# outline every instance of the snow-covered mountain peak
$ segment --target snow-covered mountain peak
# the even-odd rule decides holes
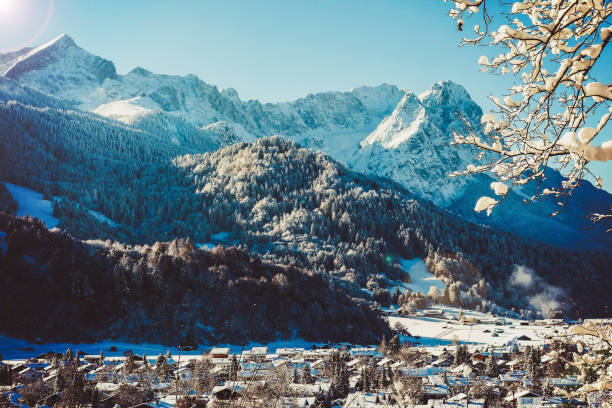
[[[46,44],[42,46],[40,48],[54,46],[63,47],[67,47],[76,46],[76,42],[75,41],[72,37],[65,33],[62,33],[57,37],[50,41]]]
[[[63,34],[53,40],[21,55],[8,63],[3,70],[3,76],[25,83],[38,90],[70,100],[79,100],[85,90],[90,92],[100,85],[107,79],[118,79],[114,64],[110,61],[91,54],[78,46],[70,36]]]
[[[471,99],[469,94],[463,86],[450,80],[446,80],[444,81],[439,81],[435,83],[426,91],[418,95],[418,97],[421,101],[432,100],[436,100],[440,101],[445,100],[448,102],[455,101],[462,101],[466,99]]]
[[[452,81],[440,81],[418,96],[421,103],[431,116],[432,122],[442,130],[442,131],[452,133],[452,129],[462,129],[464,126],[458,115],[460,115],[478,128],[482,114],[482,110],[471,98],[466,89],[462,86]]]
[[[382,120],[375,130],[364,139],[350,163],[353,168],[370,174],[381,175],[395,180],[407,187],[419,196],[430,200],[438,205],[447,206],[462,194],[462,190],[468,182],[468,178],[449,178],[448,175],[454,171],[462,169],[473,159],[474,153],[468,148],[461,148],[449,145],[452,139],[452,128],[457,128],[463,124],[457,117],[457,111],[472,120],[476,111],[480,112],[480,108],[473,102],[463,87],[452,82],[447,81],[437,83],[426,92],[418,96],[409,91],[403,91],[404,95],[391,114]]]
[[[426,114],[425,109],[421,106],[419,98],[411,92],[404,90],[404,95],[390,116],[386,117],[378,126],[366,139],[361,142],[362,147],[376,143],[380,143],[385,148],[396,148],[403,143],[412,139],[424,122],[426,118]]]

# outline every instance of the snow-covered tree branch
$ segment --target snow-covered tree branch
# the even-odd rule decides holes
[[[606,128],[612,114],[612,75],[605,78],[595,78],[594,70],[612,39],[612,0],[524,0],[501,4],[501,17],[507,20],[494,31],[488,31],[493,19],[487,7],[487,0],[452,0],[453,9],[448,14],[457,21],[459,30],[463,29],[465,19],[482,12],[483,26],[474,25],[475,38],[463,38],[461,45],[484,45],[499,55],[491,57],[484,55],[479,58],[480,70],[502,75],[513,74],[518,79],[507,94],[500,97],[491,96],[495,111],[482,117],[483,131],[472,128],[466,120],[467,132],[454,132],[454,143],[472,145],[482,150],[478,163],[452,176],[489,172],[498,176],[499,182],[492,183],[491,188],[501,199],[482,197],[474,210],[491,212],[507,195],[512,188],[532,182],[538,187],[531,200],[547,196],[557,197],[562,207],[585,176],[590,175],[598,186],[602,187],[602,179],[589,170],[589,161],[612,161],[612,138]],[[547,167],[559,168],[566,179],[554,189],[540,187]],[[607,214],[592,214],[592,220],[597,221],[606,218]]]

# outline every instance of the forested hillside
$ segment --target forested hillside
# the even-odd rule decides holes
[[[385,330],[385,324],[368,302],[351,298],[339,290],[332,288],[318,273],[293,267],[278,266],[250,256],[242,249],[217,247],[211,251],[199,250],[188,240],[181,239],[149,246],[129,247],[118,244],[86,244],[74,239],[64,232],[50,232],[37,220],[16,218],[0,211],[0,282],[4,295],[0,297],[0,317],[3,333],[22,338],[53,340],[88,341],[110,338],[139,342],[198,345],[207,342],[231,342],[238,344],[245,339],[262,342],[297,337],[313,341],[350,341],[354,343],[371,343],[377,341]]]
[[[267,138],[252,144],[239,144],[211,153],[181,157],[175,160],[176,165],[189,172],[198,201],[192,211],[206,211],[210,231],[230,231],[238,241],[246,244],[250,249],[282,261],[313,269],[328,276],[356,294],[360,286],[375,289],[386,286],[374,275],[385,274],[388,279],[402,279],[404,274],[396,260],[397,255],[407,259],[419,257],[428,258],[431,270],[451,281],[459,281],[464,295],[461,301],[464,305],[475,306],[480,304],[483,290],[478,290],[478,282],[483,277],[487,283],[487,297],[503,307],[520,309],[528,306],[529,297],[522,287],[510,284],[511,276],[518,265],[530,268],[546,282],[560,286],[567,291],[560,302],[572,297],[582,310],[590,314],[603,314],[606,295],[612,284],[607,272],[612,265],[607,254],[571,252],[543,244],[536,245],[517,236],[473,224],[413,198],[397,184],[353,172],[321,153],[316,153],[280,138]]]
[[[91,114],[52,108],[39,108],[11,102],[0,105],[0,120],[3,124],[0,148],[0,179],[29,187],[56,198],[55,215],[61,219],[60,226],[81,239],[111,239],[128,243],[150,243],[189,236],[196,243],[208,242],[213,234],[229,232],[228,243],[238,242],[269,260],[314,271],[352,295],[370,297],[361,287],[380,294],[390,284],[387,280],[402,280],[406,275],[397,262],[398,257],[428,259],[432,271],[459,285],[463,294],[460,302],[466,306],[495,307],[483,299],[483,295],[499,305],[519,310],[530,306],[524,288],[507,284],[516,265],[525,265],[550,283],[562,282],[567,297],[572,296],[587,314],[602,314],[606,296],[592,296],[594,292],[605,294],[610,288],[608,257],[596,253],[583,255],[540,244],[535,246],[515,236],[472,224],[416,199],[397,184],[352,172],[328,157],[279,138],[262,139],[252,144],[241,143],[211,153],[195,154],[208,149],[210,140],[193,136],[176,144],[156,132],[135,130]]]

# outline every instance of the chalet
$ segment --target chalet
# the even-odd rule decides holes
[[[226,384],[221,386],[216,386],[213,388],[211,393],[214,399],[221,401],[227,401],[239,398],[242,394],[244,390],[243,384],[228,382]]]
[[[438,367],[445,368],[450,367],[453,363],[453,358],[449,356],[444,356],[433,362],[431,364],[432,367]]]
[[[267,355],[269,354],[269,350],[268,347],[254,347],[250,350],[248,350],[243,353],[244,359],[247,361],[261,361],[265,360]]]
[[[212,363],[215,367],[216,368],[221,368],[229,370],[231,367],[232,362],[231,359],[227,358],[214,358],[212,359]]]
[[[455,367],[451,370],[452,373],[466,377],[475,377],[477,373],[476,372],[473,367],[467,364],[462,364]]]
[[[316,360],[328,357],[332,355],[333,351],[332,349],[317,349],[313,350],[308,350],[304,351],[303,356],[304,359],[310,361],[316,361]]]
[[[485,362],[488,358],[488,356],[482,353],[474,353],[472,356],[472,360],[474,360],[480,362]]]
[[[449,393],[448,386],[444,385],[424,385],[423,395],[427,397],[433,399],[438,399],[447,398]]]
[[[503,386],[507,387],[516,384],[520,383],[522,381],[521,378],[517,377],[507,374],[503,374],[499,376],[499,378]]]

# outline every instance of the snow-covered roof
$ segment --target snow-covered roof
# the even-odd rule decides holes
[[[514,392],[510,392],[506,398],[505,397],[505,401],[510,402],[516,399],[528,397],[540,397],[542,396],[527,389],[519,391]]]
[[[380,361],[376,364],[380,367],[393,363],[393,360],[389,358],[385,357]]]
[[[219,355],[222,354],[229,355],[230,351],[230,348],[214,348],[208,353],[211,354]]]

